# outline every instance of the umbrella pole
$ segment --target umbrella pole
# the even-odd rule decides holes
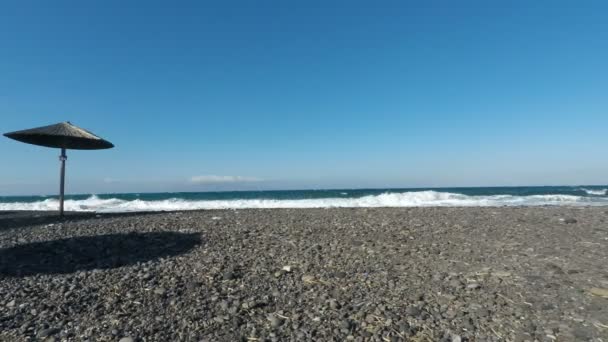
[[[60,217],[64,217],[64,196],[65,174],[65,162],[67,159],[66,153],[66,149],[62,147],[61,151],[60,162],[61,160],[60,187],[60,202],[59,213]]]

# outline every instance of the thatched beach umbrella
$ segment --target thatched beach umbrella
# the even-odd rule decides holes
[[[92,150],[97,149],[106,149],[114,147],[113,144],[84,129],[78,127],[68,122],[63,122],[57,124],[35,128],[8,133],[4,134],[5,136],[18,141],[41,146],[57,148],[61,148],[61,153],[60,157],[61,165],[60,192],[60,206],[59,208],[60,216],[63,216],[64,208],[65,161],[67,160],[66,149]]]

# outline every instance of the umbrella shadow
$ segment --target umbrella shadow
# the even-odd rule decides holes
[[[23,228],[31,226],[53,224],[69,221],[76,221],[94,218],[94,214],[88,213],[71,213],[64,218],[59,218],[55,212],[40,212],[18,211],[5,211],[0,213],[0,231],[16,228]]]
[[[56,212],[51,212],[13,211],[0,211],[0,231],[20,228],[24,228],[36,226],[42,226],[50,224],[70,223],[85,220],[91,220],[99,218],[122,217],[161,214],[164,212],[147,212],[125,213],[103,214],[88,212],[66,212],[63,218],[59,217]]]
[[[0,249],[0,275],[18,277],[45,274],[67,274],[81,271],[97,269],[111,269],[186,253],[201,243],[200,234],[192,233],[162,232],[150,232],[148,233],[127,233],[77,237],[48,241],[23,244],[8,248]]]

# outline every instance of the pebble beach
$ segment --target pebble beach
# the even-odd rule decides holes
[[[425,208],[280,209],[218,210],[117,214],[71,213],[62,221],[49,212],[0,212],[0,341],[484,341],[608,341],[608,210],[604,207],[431,207]]]

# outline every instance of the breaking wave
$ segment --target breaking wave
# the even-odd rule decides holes
[[[608,195],[608,189],[588,189],[582,188],[581,190],[588,194],[588,195],[599,196],[604,196]]]
[[[218,200],[190,200],[175,198],[160,200],[144,200],[138,199],[128,200],[116,198],[103,199],[93,195],[85,199],[79,200],[65,200],[65,209],[69,211],[118,212],[197,210],[202,209],[237,209],[260,208],[331,208],[348,207],[352,208],[361,207],[419,207],[442,206],[474,207],[497,206],[595,206],[608,205],[608,197],[588,197],[558,194],[550,195],[533,195],[525,196],[503,195],[473,196],[461,194],[428,190],[429,191],[391,192],[354,198],[279,199],[240,199]],[[0,203],[0,210],[57,210],[58,204],[57,199],[46,199],[29,203],[19,202]]]

